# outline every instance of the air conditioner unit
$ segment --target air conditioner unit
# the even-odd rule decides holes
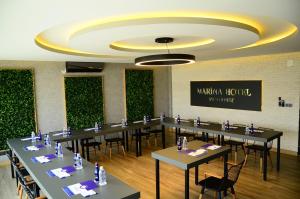
[[[104,63],[102,62],[66,62],[66,73],[98,73],[102,72],[102,71],[104,67]]]

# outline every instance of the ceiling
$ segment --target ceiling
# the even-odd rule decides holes
[[[111,62],[134,62],[135,57],[159,53],[167,53],[167,48],[174,53],[187,53],[195,55],[197,61],[233,57],[300,51],[300,37],[299,33],[300,23],[300,0],[240,0],[236,1],[220,0],[129,0],[125,1],[115,0],[106,1],[102,0],[88,0],[84,1],[64,0],[28,0],[24,1],[14,0],[0,0],[0,60],[31,60],[54,61],[88,61]],[[155,37],[174,37],[174,42],[167,46],[154,43]]]

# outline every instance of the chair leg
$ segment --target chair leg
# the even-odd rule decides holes
[[[23,198],[23,187],[21,187],[19,197],[21,199]]]
[[[200,193],[199,199],[202,199],[202,197],[204,193],[205,187],[203,186]]]
[[[21,194],[20,193],[21,186],[20,182],[18,182],[17,191],[17,195]]]
[[[273,168],[273,164],[270,151],[268,151],[268,155],[270,162],[271,168]]]
[[[110,159],[111,159],[112,147],[112,143],[110,143],[109,154]]]
[[[117,148],[119,154],[119,142],[117,142]]]
[[[157,135],[155,133],[155,147],[157,147]]]
[[[216,190],[214,197],[214,199],[217,199],[218,197],[218,192]]]
[[[263,155],[261,151],[260,153],[260,172],[262,172],[263,160]]]
[[[246,154],[245,147],[243,143],[241,146],[244,153],[245,156]]]
[[[147,142],[147,146],[150,147],[150,144],[149,137],[146,137]]]
[[[27,192],[25,198],[26,199],[28,199],[29,198]]]
[[[236,195],[235,191],[233,187],[231,187],[231,194],[233,195],[233,199],[236,199]]]
[[[106,141],[106,145],[104,154],[106,154],[107,150],[107,147],[108,143]]]
[[[236,144],[235,147],[235,164],[237,164],[237,154],[238,156],[237,151],[238,146]]]
[[[124,145],[121,145],[122,153],[123,151],[123,155],[125,158],[126,153],[125,152]]]

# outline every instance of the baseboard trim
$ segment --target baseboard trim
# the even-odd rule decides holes
[[[280,152],[283,154],[291,155],[296,156],[298,155],[296,151],[293,151],[284,149],[280,149]],[[272,148],[271,151],[276,152],[277,152],[277,148]]]

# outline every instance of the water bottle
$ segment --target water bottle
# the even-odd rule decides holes
[[[98,130],[101,129],[102,129],[102,122],[98,122]]]
[[[58,149],[57,148],[58,151],[58,155],[57,153],[58,157],[63,157],[63,151],[61,143],[58,143],[57,147]]]
[[[94,173],[95,177],[94,182],[98,184],[99,182],[99,166],[97,161],[95,164],[95,168]]]
[[[197,120],[197,126],[199,127],[201,124],[200,117],[198,117]]]
[[[226,125],[224,121],[223,121],[222,125],[221,130],[224,130],[222,131],[226,130]]]
[[[95,130],[98,130],[99,128],[99,126],[97,122],[95,122]]]
[[[51,142],[50,135],[48,133],[47,136],[48,134],[47,138],[47,142],[48,146],[52,147],[51,146]]]
[[[250,129],[248,125],[246,125],[245,130],[245,134],[248,135],[250,134]]]
[[[78,161],[77,154],[75,151],[73,158],[74,162],[74,166],[77,170],[78,165]]]
[[[55,148],[55,152],[58,157],[58,142],[56,142]]]
[[[161,113],[160,116],[160,121],[163,121],[165,117],[164,118],[164,113]]]
[[[77,168],[78,170],[83,168],[82,159],[79,153],[77,153],[77,164],[78,162],[76,170]]]
[[[147,122],[147,116],[144,116],[143,121],[145,125]]]
[[[230,130],[230,127],[229,120],[227,120],[226,125],[226,130]]]
[[[34,131],[32,131],[31,136],[32,142],[36,142],[36,137]]]
[[[177,143],[177,147],[178,151],[181,151],[182,149],[182,142],[180,137],[178,137]]]
[[[187,150],[187,138],[185,136],[183,139],[182,148],[183,150]]]
[[[106,173],[103,167],[104,166],[100,166],[99,177],[100,178],[99,181],[99,185],[102,186],[106,185],[107,184],[106,177]]]
[[[254,127],[252,122],[251,125],[250,132],[253,133],[254,133]]]
[[[178,113],[177,120],[178,125],[180,122],[180,115]]]
[[[40,130],[38,132],[38,137],[39,141],[42,141],[42,134]]]
[[[47,146],[48,146],[48,135],[47,133],[44,137],[44,145]]]

